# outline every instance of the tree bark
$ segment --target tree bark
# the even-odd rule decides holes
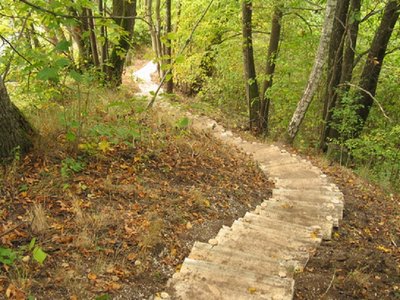
[[[15,105],[11,102],[2,78],[0,77],[0,141],[1,139],[0,148],[0,160],[2,160],[11,157],[17,149],[23,153],[27,152],[32,147],[35,134],[35,132]]]
[[[100,31],[100,36],[102,41],[101,48],[101,70],[103,74],[107,74],[108,71],[107,66],[107,62],[109,57],[108,52],[108,42],[107,31],[106,26],[102,25],[101,24]],[[105,3],[103,0],[99,0],[99,12],[101,16],[105,16],[106,6],[105,8]]]
[[[337,0],[328,0],[326,8],[325,19],[321,36],[313,68],[310,74],[308,82],[301,99],[299,102],[290,122],[287,133],[287,142],[292,143],[296,136],[317,88],[321,78],[323,70],[323,66],[325,61],[327,49],[330,41],[335,13],[335,11]]]
[[[126,56],[130,48],[132,36],[133,35],[135,20],[134,18],[125,18],[121,19],[116,17],[115,21],[121,28],[124,31],[121,35],[118,43],[114,46],[109,59],[110,66],[108,72],[108,79],[111,86],[119,86],[122,82],[122,77]],[[136,17],[136,0],[113,0],[113,15],[115,16]]]
[[[256,73],[254,59],[252,39],[252,1],[243,0],[242,5],[242,23],[243,45],[244,71],[245,82],[246,90],[246,98],[248,103],[249,109],[249,121],[250,129],[257,130],[259,125],[260,99],[259,91],[257,82],[256,77]]]
[[[93,18],[93,14],[91,9],[87,9],[88,21],[89,34],[90,38],[91,51],[91,55],[93,62],[94,66],[99,67],[100,65],[100,61],[98,53],[97,40],[95,32],[95,26]]]
[[[375,96],[377,86],[380,73],[386,53],[387,47],[395,25],[399,17],[400,9],[400,3],[397,0],[393,1],[389,1],[386,6],[379,26],[376,32],[369,51],[361,76],[359,85],[361,89],[368,91],[370,93],[361,92],[358,101],[360,108],[356,111],[360,119],[360,125],[358,128],[354,128],[353,137],[356,137],[360,134],[367,119],[371,108],[373,104],[373,99],[370,95]]]
[[[158,65],[158,73],[160,77],[164,77],[164,71],[160,68],[163,63],[162,59],[161,59],[164,53],[161,41],[161,10],[160,12],[161,6],[161,0],[156,0],[155,10],[156,22],[156,41],[157,53],[157,57],[159,61],[157,67]]]
[[[361,7],[361,0],[351,0],[349,12],[347,21],[347,25],[346,27],[348,31],[346,37],[344,49],[343,63],[341,76],[340,83],[351,82],[353,70],[355,58],[355,52],[357,45],[357,40],[360,22],[360,18],[355,16],[359,15]]]
[[[276,58],[278,53],[278,49],[281,35],[281,23],[283,15],[282,11],[280,7],[275,7],[274,10],[272,19],[270,39],[269,44],[267,56],[266,70],[265,74],[266,78],[263,83],[260,105],[260,121],[259,130],[268,133],[268,124],[269,106],[271,100],[267,93],[272,86],[276,63]]]
[[[173,89],[174,83],[173,85],[172,68],[172,41],[171,39],[167,37],[165,49],[165,55],[167,56],[166,63],[169,67],[170,69],[170,73],[171,78],[168,79],[166,83],[166,92],[171,94],[172,92],[173,94]],[[171,11],[171,0],[166,0],[166,33],[167,35],[171,33],[172,32],[171,19],[172,16]]]
[[[339,92],[342,95],[346,94],[349,90],[349,86],[344,84],[351,81],[353,76],[353,72],[355,57],[355,51],[357,47],[357,40],[360,21],[360,18],[355,16],[359,15],[361,7],[361,0],[351,0],[347,21],[346,26],[347,31],[345,41],[341,74]],[[332,111],[326,120],[325,126],[327,126],[326,132],[326,136],[321,138],[322,150],[327,151],[327,143],[331,140],[339,138],[339,133],[336,129],[331,126],[332,121]],[[335,107],[339,107],[340,103],[336,101]]]
[[[333,111],[331,110],[335,107],[338,95],[337,90],[341,79],[343,59],[343,52],[345,40],[346,19],[348,15],[350,0],[338,1],[337,5],[330,42],[328,54],[327,81],[322,118],[323,122],[323,126],[320,139],[320,148],[325,151],[326,149],[326,137],[330,127],[329,123],[331,122]]]

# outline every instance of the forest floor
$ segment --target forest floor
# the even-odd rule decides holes
[[[122,90],[115,92],[99,91],[88,105],[87,119],[81,120],[82,126],[71,131],[47,123],[54,111],[38,116],[43,138],[32,153],[22,158],[16,156],[14,162],[0,172],[0,299],[103,299],[147,299],[153,294],[163,290],[167,280],[179,267],[195,241],[206,241],[216,235],[222,225],[228,225],[271,195],[272,185],[249,158],[203,134],[192,132],[180,123],[152,112],[144,111],[145,100],[133,97],[132,92]],[[79,132],[80,137],[70,138]]]
[[[222,225],[228,225],[271,195],[272,185],[248,158],[202,134],[192,132],[178,121],[150,112],[143,112],[144,100],[134,98],[131,90],[95,95],[96,102],[91,105],[78,142],[69,140],[67,131],[61,128],[48,132],[54,126],[43,124],[52,118],[38,116],[46,136],[34,152],[22,159],[16,158],[12,165],[2,170],[0,176],[0,261],[14,260],[0,266],[0,299],[146,299],[155,292],[162,291],[168,279],[180,265],[195,240],[206,241],[217,233]],[[296,276],[295,299],[400,299],[400,199],[357,177],[349,170],[328,162],[316,156],[305,156],[324,171],[343,191],[345,198],[344,218],[332,241],[324,242],[311,259],[305,270]],[[254,139],[245,129],[245,123],[242,118],[227,117],[211,107],[178,96],[178,101],[195,113],[209,114],[224,126],[249,139]],[[42,264],[37,261],[43,257],[38,249],[47,254]],[[144,64],[139,60],[132,68],[136,69]],[[129,78],[124,78],[126,84],[133,85]]]
[[[350,299],[400,299],[400,196],[387,193],[381,188],[362,179],[349,169],[332,162],[329,162],[317,153],[309,154],[302,153],[298,150],[283,146],[290,152],[303,156],[321,169],[343,192],[345,201],[344,217],[338,230],[334,233],[332,241],[324,241],[312,258],[303,272],[296,275],[295,299],[335,299],[339,300]],[[194,113],[204,113],[210,115],[227,128],[248,139],[250,134],[246,130],[246,118],[232,114],[227,118],[226,113],[210,106],[206,103],[203,105],[195,100],[183,96],[175,98],[186,108]]]

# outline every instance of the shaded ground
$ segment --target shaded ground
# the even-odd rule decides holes
[[[304,272],[297,275],[296,280],[296,286],[295,299],[400,299],[400,198],[384,193],[378,188],[358,178],[350,171],[337,166],[328,166],[320,161],[313,160],[315,164],[321,167],[341,189],[345,197],[345,203],[344,218],[338,231],[334,234],[333,241],[324,242],[309,262]]]
[[[19,257],[10,265],[0,265],[0,298],[24,299],[30,295],[42,299],[93,299],[97,296],[108,294],[119,299],[146,299],[153,293],[160,290],[188,253],[195,240],[205,241],[214,236],[223,224],[228,225],[264,199],[270,196],[271,185],[257,168],[243,156],[205,136],[192,133],[154,115],[145,114],[135,121],[140,125],[142,138],[132,145],[122,142],[111,142],[112,138],[102,126],[103,133],[96,144],[87,141],[76,151],[64,151],[70,146],[65,139],[65,134],[60,134],[48,154],[33,154],[7,168],[2,177],[0,193],[0,235],[1,247],[12,249]],[[32,259],[32,251],[26,246],[36,237],[36,244],[48,255],[42,266]],[[112,115],[103,118],[109,126],[113,119]]]

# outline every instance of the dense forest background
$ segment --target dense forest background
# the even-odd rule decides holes
[[[134,60],[140,47],[151,47],[154,51],[147,57],[158,61],[160,78],[165,80],[167,92],[178,91],[218,108],[230,115],[248,116],[251,130],[272,140],[283,140],[295,143],[300,148],[320,149],[342,163],[351,166],[386,186],[397,186],[400,172],[399,157],[399,48],[398,1],[392,1],[281,1],[162,1],[22,1],[1,1],[1,53],[2,87],[4,81],[13,102],[28,116],[38,114],[42,109],[51,106],[61,106],[67,97],[82,97],[82,90],[94,85],[116,87],[121,84],[124,65]],[[296,108],[303,96],[310,99],[301,112]],[[80,127],[81,117],[71,119],[68,127]],[[2,156],[19,144],[23,148],[28,138],[24,135],[21,139],[26,141],[9,146]]]

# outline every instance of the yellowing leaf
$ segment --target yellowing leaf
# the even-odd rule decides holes
[[[95,281],[97,279],[97,275],[93,273],[89,273],[87,276],[89,280]]]
[[[132,252],[128,254],[127,259],[130,261],[134,261],[136,259],[137,255],[136,253]]]
[[[115,282],[112,282],[108,284],[108,289],[111,290],[117,290],[121,288],[122,287],[121,284],[119,284]]]
[[[44,260],[46,259],[47,255],[40,247],[35,247],[33,251],[32,252],[34,260],[36,260],[39,264],[43,264]]]
[[[257,290],[257,289],[253,287],[249,287],[248,290],[248,291],[250,294],[254,294]]]
[[[390,249],[385,247],[386,246],[380,245],[376,247],[378,248],[377,249],[385,253],[388,253],[392,251]]]
[[[317,239],[318,237],[318,236],[317,232],[313,231],[312,231],[310,236],[311,236],[312,239]]]
[[[102,141],[98,143],[98,149],[104,152],[104,153],[110,150],[111,149],[110,144],[108,141],[102,140]]]

